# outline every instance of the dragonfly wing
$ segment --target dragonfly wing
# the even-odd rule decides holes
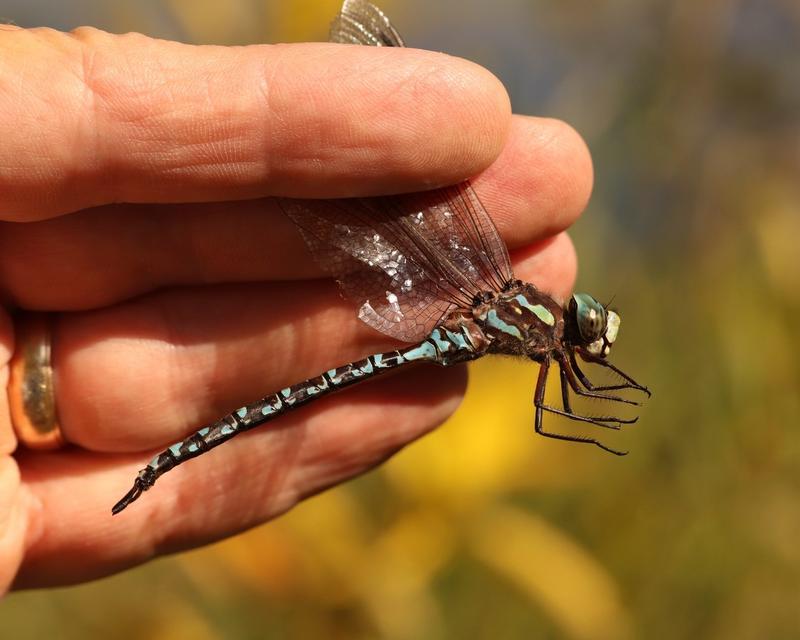
[[[494,225],[469,184],[465,183],[427,193],[386,197],[324,201],[280,199],[281,208],[300,228],[310,250],[324,270],[338,281],[345,296],[360,304],[359,317],[369,325],[404,342],[423,339],[445,314],[455,307],[468,308],[479,292],[498,289],[513,278],[507,250]],[[382,11],[365,0],[345,0],[339,14],[331,24],[329,41],[374,46],[405,46],[402,38]]]
[[[454,305],[439,290],[420,266],[389,241],[372,213],[371,201],[364,199],[354,199],[327,201],[280,199],[279,203],[287,216],[298,226],[311,253],[325,272],[336,279],[345,297],[360,305],[359,318],[376,330],[406,342],[422,340]]]
[[[340,12],[331,23],[329,37],[330,42],[376,46],[386,46],[401,47],[405,46],[401,37],[384,13],[374,5],[364,0],[345,0]]]
[[[300,228],[312,254],[325,271],[338,280],[344,295],[360,305],[359,318],[380,331],[405,341],[422,339],[447,312],[456,307],[469,308],[478,293],[497,290],[513,278],[505,247],[490,219],[469,186],[462,185],[419,194],[334,200],[278,200],[286,215]]]
[[[498,290],[514,278],[507,249],[494,224],[469,182],[469,180],[453,186],[401,197],[411,202],[411,207],[417,211],[417,216],[424,219],[424,223],[428,228],[423,231],[436,245],[440,256],[444,258],[448,269],[466,274],[473,284],[473,291]],[[452,273],[448,278],[453,279]]]

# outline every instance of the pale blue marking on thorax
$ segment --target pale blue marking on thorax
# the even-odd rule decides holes
[[[521,334],[518,328],[507,323],[499,317],[495,309],[490,309],[487,315],[486,320],[488,325],[510,335],[520,339],[522,338]]]
[[[521,294],[517,294],[514,299],[524,308],[528,310],[543,322],[549,326],[555,326],[555,318],[551,312],[547,308],[540,304],[533,305]]]

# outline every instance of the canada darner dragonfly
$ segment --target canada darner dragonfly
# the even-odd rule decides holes
[[[522,356],[540,364],[534,397],[536,432],[552,438],[593,444],[612,453],[624,455],[594,438],[544,431],[543,414],[547,412],[605,428],[617,429],[636,420],[607,416],[583,416],[572,411],[569,394],[628,404],[639,403],[605,392],[626,389],[651,392],[606,360],[618,332],[621,317],[586,293],[574,294],[564,308],[535,286],[513,277],[506,246],[468,181],[459,185],[419,194],[340,200],[280,200],[283,211],[297,224],[311,252],[329,275],[337,279],[345,296],[360,304],[359,318],[377,330],[414,346],[373,355],[332,369],[238,409],[158,454],[138,475],[131,490],[113,507],[112,514],[119,513],[171,469],[242,433],[327,394],[403,365],[426,362],[448,367],[494,353]],[[380,9],[363,0],[347,0],[330,28],[333,42],[379,46],[405,46],[400,36]],[[614,371],[623,381],[612,385],[593,385],[578,365],[578,358]],[[553,361],[559,366],[562,405],[561,409],[544,404],[547,373]]]

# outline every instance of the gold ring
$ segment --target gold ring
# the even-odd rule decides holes
[[[15,352],[11,359],[8,395],[12,424],[20,442],[30,449],[45,450],[58,448],[65,443],[57,416],[52,359],[52,335],[49,315],[44,313],[24,312],[15,316]]]

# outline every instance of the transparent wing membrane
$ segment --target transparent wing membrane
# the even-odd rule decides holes
[[[422,194],[328,201],[280,199],[283,210],[300,228],[311,253],[326,272],[337,280],[345,296],[360,305],[359,317],[375,329],[404,341],[420,341],[453,307],[469,307],[477,293],[501,288],[513,278],[506,246],[471,186],[466,183]],[[331,25],[329,41],[374,46],[404,46],[403,40],[382,11],[365,0],[346,0]]]
[[[329,37],[329,42],[375,46],[386,46],[401,47],[405,46],[401,37],[384,13],[374,5],[363,0],[347,0],[343,5],[340,12],[331,23]]]
[[[279,200],[284,212],[299,227],[312,254],[325,271],[338,281],[344,294],[360,306],[359,317],[375,329],[404,341],[415,341],[424,338],[448,311],[455,307],[468,308],[478,293],[499,289],[513,277],[506,248],[478,199],[467,184],[427,193],[387,197],[331,200]]]

